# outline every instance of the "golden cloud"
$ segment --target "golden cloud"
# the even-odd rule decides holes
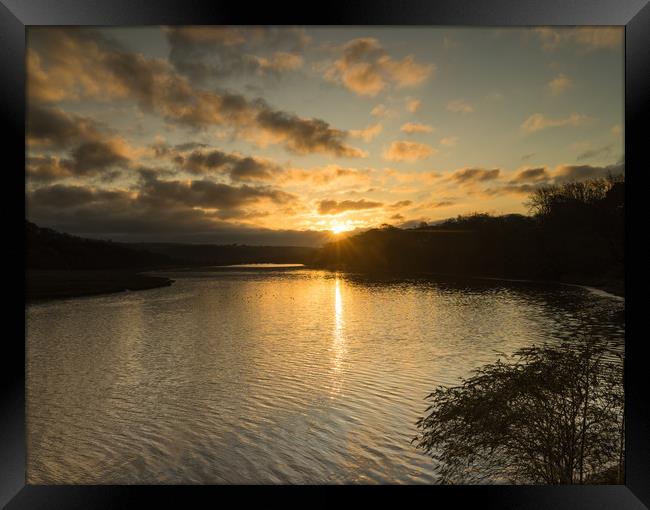
[[[418,111],[420,109],[421,105],[421,101],[417,99],[412,99],[407,102],[406,108],[408,112],[414,113]]]
[[[559,119],[550,119],[546,117],[541,113],[535,113],[530,116],[521,124],[520,128],[526,132],[531,133],[550,128],[557,127],[571,126],[576,127],[586,124],[591,120],[587,115],[576,113],[571,113],[568,117]]]
[[[416,123],[408,122],[401,126],[400,131],[410,134],[421,133],[430,133],[434,131],[433,127],[429,125],[420,123]]]
[[[565,75],[561,73],[548,83],[548,87],[553,95],[558,95],[560,94],[572,86],[573,84],[572,80]]]
[[[435,64],[421,64],[416,61],[413,55],[409,55],[400,60],[394,60],[380,44],[378,39],[368,37],[351,40],[342,47],[340,58],[325,70],[325,78],[329,80],[342,83],[345,87],[360,95],[374,96],[390,85],[398,87],[412,87],[418,85],[428,78],[435,69]]]
[[[411,162],[426,159],[439,151],[426,144],[408,141],[395,141],[384,151],[383,156],[386,160],[393,161],[406,161]]]
[[[366,142],[370,142],[370,141],[381,133],[383,128],[382,124],[378,123],[366,127],[365,129],[359,130],[350,130],[349,133],[351,137],[355,138],[359,138]]]
[[[318,213],[321,215],[334,215],[349,211],[353,211],[364,210],[382,207],[382,203],[362,199],[357,201],[349,200],[340,201],[332,200],[323,200],[318,203]]]

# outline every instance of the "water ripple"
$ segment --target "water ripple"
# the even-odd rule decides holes
[[[438,384],[454,384],[482,364],[527,345],[585,335],[607,339],[615,350],[623,351],[623,303],[580,288],[497,282],[436,282],[413,279],[370,279],[364,276],[300,270],[174,273],[175,286],[142,292],[31,305],[27,311],[27,358],[28,482],[38,484],[73,483],[434,483],[433,462],[411,445],[416,420],[426,408],[425,396]]]

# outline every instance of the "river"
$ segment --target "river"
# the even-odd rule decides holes
[[[586,336],[605,338],[617,351],[624,348],[624,302],[577,287],[494,281],[437,281],[424,278],[377,278],[300,268],[231,268],[227,270],[165,273],[176,281],[168,288],[33,304],[26,309],[27,375],[27,480],[31,484],[232,483],[436,483],[432,460],[412,445],[416,421],[426,409],[425,397],[439,384],[455,384],[479,366],[523,346]]]

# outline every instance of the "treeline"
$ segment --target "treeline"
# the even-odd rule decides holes
[[[571,281],[588,281],[596,278],[623,281],[624,215],[625,182],[623,176],[611,176],[606,178],[546,186],[533,191],[526,202],[530,210],[530,216],[515,214],[496,216],[478,213],[449,220],[437,225],[424,225],[410,229],[401,229],[387,225],[325,245],[318,254],[313,265],[347,270],[377,272],[433,272],[457,275],[544,279]]]

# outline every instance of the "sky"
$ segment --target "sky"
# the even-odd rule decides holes
[[[624,36],[623,27],[255,27],[176,26],[107,28],[29,27],[27,33],[26,217],[39,225],[82,236],[117,240],[294,245],[316,245],[344,234],[387,224],[405,227],[476,212],[526,214],[527,194],[540,186],[624,172]]]

